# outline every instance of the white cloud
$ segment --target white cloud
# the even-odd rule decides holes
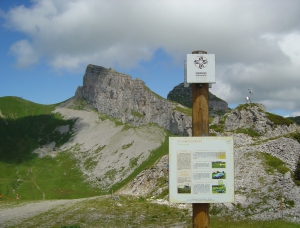
[[[294,0],[281,1],[265,0],[240,1],[232,0],[215,1],[207,0],[203,1],[191,0],[184,1],[176,0],[153,1],[143,0],[136,1],[98,0],[34,0],[31,7],[20,6],[11,9],[5,15],[7,27],[26,34],[30,42],[22,40],[12,45],[11,50],[16,55],[18,65],[24,67],[37,62],[40,57],[46,59],[53,68],[73,70],[90,63],[111,67],[116,66],[123,68],[135,67],[141,61],[150,60],[156,50],[162,49],[170,55],[181,64],[187,53],[199,48],[216,54],[217,72],[217,84],[213,86],[213,92],[230,103],[244,102],[244,97],[247,96],[248,88],[252,88],[254,92],[254,99],[258,102],[265,102],[266,107],[279,108],[287,97],[291,103],[288,108],[300,108],[298,92],[299,82],[300,42],[299,15],[300,1]],[[32,58],[24,58],[28,55]]]
[[[300,68],[300,64],[299,66],[300,60],[300,33],[298,32],[299,33],[294,33],[288,34],[281,40],[279,42],[279,46],[283,52],[285,54],[290,58],[292,63]]]
[[[100,1],[92,0],[78,1],[36,0],[32,6],[27,8],[22,6],[11,9],[7,14],[8,21],[7,25],[30,36],[36,48],[52,62],[57,58],[61,60],[60,56],[69,55],[75,58],[82,58],[82,63],[90,55],[94,55],[100,52],[109,52],[116,47],[121,53],[129,47],[136,55],[131,57],[136,63],[142,58],[148,58],[148,53],[140,52],[141,48],[146,46],[151,52],[161,47],[174,57],[192,51],[200,45],[210,52],[218,54],[219,61],[232,63],[238,61],[249,63],[254,63],[258,61],[270,61],[267,56],[278,54],[280,48],[268,45],[268,41],[260,38],[264,30],[276,33],[286,30],[277,24],[284,24],[289,27],[289,17],[278,17],[278,11],[282,9],[277,4],[267,5],[268,1],[255,1],[240,3],[233,1],[183,1]],[[133,62],[124,62],[122,57],[118,65],[125,66],[135,65]],[[295,11],[293,7],[287,6],[288,10]],[[70,61],[66,60],[66,69]],[[60,66],[64,66],[62,61]]]
[[[295,111],[297,112],[294,112],[289,116],[293,117],[300,116],[300,111]]]
[[[21,68],[24,68],[36,63],[38,60],[38,55],[33,48],[30,43],[26,40],[20,40],[12,45],[10,48],[10,53],[16,56],[17,58],[17,66]]]

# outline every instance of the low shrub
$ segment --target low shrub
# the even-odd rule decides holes
[[[295,122],[287,118],[285,118],[281,116],[277,115],[267,112],[266,111],[267,117],[268,119],[273,122],[275,126],[278,125],[285,125],[289,126],[289,125],[294,123]]]
[[[235,130],[235,133],[242,133],[247,134],[252,137],[258,137],[262,135],[253,130],[248,128],[247,129],[237,128],[239,129]]]
[[[290,169],[286,167],[284,162],[278,158],[275,157],[269,154],[265,153],[261,153],[265,159],[266,164],[270,167],[273,169],[269,169],[266,170],[273,173],[274,172],[273,168],[274,169],[276,169],[279,173],[284,174],[289,171],[290,171]]]
[[[214,124],[216,125],[211,125],[210,128],[211,129],[217,132],[224,132],[224,125]]]

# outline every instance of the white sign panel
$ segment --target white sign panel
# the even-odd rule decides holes
[[[187,69],[187,83],[216,83],[215,76],[215,55],[213,54],[187,54],[187,65],[186,63]]]
[[[177,203],[217,203],[234,202],[234,164],[233,141],[233,137],[169,137],[169,192],[170,202]]]

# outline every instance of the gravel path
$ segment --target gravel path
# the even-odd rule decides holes
[[[63,205],[64,206],[73,204],[80,201],[84,200],[86,199],[74,199],[70,200],[49,200],[34,202],[25,202],[18,205],[15,205],[11,206],[8,204],[3,203],[5,202],[1,202],[0,207],[0,227],[8,227],[20,222],[20,221],[25,220],[42,213]]]

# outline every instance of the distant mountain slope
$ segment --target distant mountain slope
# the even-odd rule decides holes
[[[74,97],[58,105],[41,105],[26,101],[16,97],[2,97],[0,101],[0,108],[1,112],[0,123],[0,169],[1,173],[0,182],[0,191],[8,198],[14,198],[16,193],[20,194],[25,199],[43,199],[84,197],[96,195],[118,188],[128,180],[132,175],[136,175],[146,167],[151,165],[162,156],[168,153],[167,142],[168,132],[154,124],[135,126],[121,122],[120,119],[115,119],[98,112],[82,98]]]
[[[52,113],[56,105],[41,105],[16,97],[1,97],[0,102],[0,161],[20,163],[32,158],[33,156],[32,151],[40,146],[50,142],[55,141],[58,147],[69,140],[71,134],[63,134],[63,135],[56,131],[56,127],[62,125],[68,125],[72,126],[74,122],[70,120],[64,120],[58,115]]]
[[[300,125],[300,116],[296,116],[298,117],[289,117],[287,118],[295,122],[299,125]]]
[[[74,156],[67,150],[62,151],[61,147],[73,137],[73,128],[77,119],[63,119],[61,114],[57,113],[53,113],[56,105],[44,105],[38,104],[16,97],[0,97],[0,148],[0,193],[2,196],[2,200],[11,200],[16,199],[16,193],[21,198],[27,200],[61,199],[64,198],[79,198],[97,195],[101,194],[101,190],[91,187],[82,173]]]
[[[16,119],[29,116],[37,116],[43,114],[51,114],[51,111],[53,111],[56,105],[43,105],[32,102],[24,99],[20,97],[11,96],[7,96],[5,97],[0,97],[0,117],[5,118]]]
[[[96,186],[106,191],[115,185],[126,179],[130,175],[145,161],[154,156],[158,156],[157,158],[167,153],[167,150],[163,151],[157,151],[164,143],[168,134],[164,129],[152,124],[135,127],[132,125],[124,124],[117,119],[110,118],[104,114],[96,112],[95,110],[81,109],[77,109],[76,102],[85,102],[75,97],[56,107],[55,112],[59,113],[64,116],[64,119],[72,120],[76,120],[73,130],[74,136],[66,143],[58,149],[60,151],[69,150],[75,157],[82,172],[86,174],[86,180]],[[50,150],[50,154],[54,153]]]
[[[187,107],[192,108],[192,91],[191,87],[184,87],[184,83],[180,83],[180,84],[174,87],[168,94],[167,99],[170,100],[177,102]],[[226,113],[228,109],[228,103],[209,92],[209,103],[210,115],[212,116],[216,114],[218,115],[222,115]]]

